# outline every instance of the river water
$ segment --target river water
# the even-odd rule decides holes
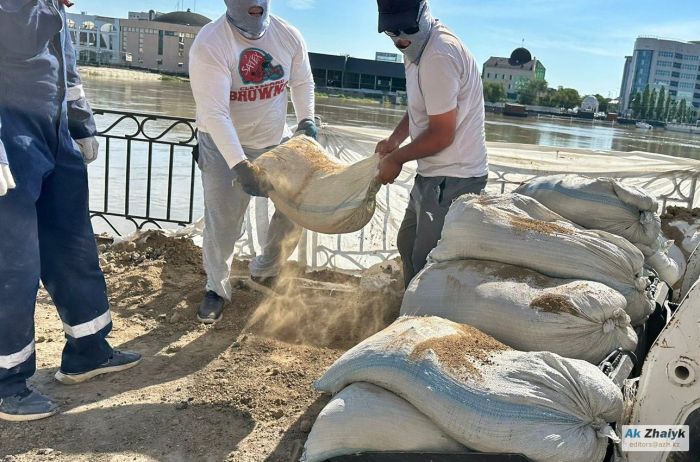
[[[600,122],[531,117],[515,119],[488,113],[486,124],[487,141],[491,141],[598,150],[644,151],[689,158],[700,159],[700,136],[659,130],[644,131],[631,127]],[[93,107],[191,118],[195,117],[195,106],[188,82],[175,81],[135,81],[96,77],[85,77],[85,89]],[[104,155],[90,167],[91,209],[123,213],[127,204],[131,214],[146,215],[146,192],[148,182],[147,143],[131,143],[132,154],[129,166],[129,180],[127,185],[126,143],[111,139],[108,175]],[[351,102],[343,99],[325,97],[317,100],[317,113],[327,123],[392,129],[399,121],[406,109],[399,107],[390,107],[368,102]],[[175,193],[171,198],[172,219],[186,221],[189,217],[189,193],[191,166],[191,148],[176,148],[173,164],[173,181]],[[148,216],[166,217],[169,168],[169,146],[154,145],[151,169],[151,195]],[[194,218],[201,216],[202,202],[199,172],[195,169]],[[97,120],[99,129],[105,129],[115,118],[101,115]],[[105,224],[97,220],[95,226],[97,231],[109,231]],[[108,193],[105,194],[105,178],[109,178]],[[129,231],[126,227],[119,227],[120,232]],[[105,209],[105,195],[108,203]]]

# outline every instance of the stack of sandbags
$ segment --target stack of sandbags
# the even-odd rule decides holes
[[[343,355],[316,383],[317,390],[335,394],[356,382],[368,382],[388,390],[408,402],[451,438],[471,449],[486,452],[521,453],[536,462],[598,462],[604,459],[609,438],[617,439],[608,423],[618,421],[623,415],[623,398],[621,392],[598,368],[584,361],[563,358],[550,352],[522,352],[511,349],[474,328],[435,317],[403,317],[386,329],[366,340]],[[311,437],[307,443],[307,451],[316,442]]]
[[[634,325],[642,324],[653,310],[654,305],[647,290],[648,280],[643,273],[644,256],[635,246],[622,237],[598,230],[584,230],[577,227],[532,198],[518,194],[501,195],[464,195],[454,201],[446,217],[441,240],[429,256],[429,261],[436,262],[471,259],[494,261],[531,269],[551,277],[567,279],[576,279],[600,282],[620,292],[627,300],[626,310]]]
[[[329,234],[341,234],[354,232],[363,228],[373,216],[376,206],[376,194],[382,185],[375,179],[379,158],[375,155],[351,165],[341,165],[332,160],[321,145],[309,137],[299,136],[292,139],[259,157],[254,163],[261,169],[275,189],[268,194],[276,208],[296,223],[309,230]]]
[[[681,250],[676,246],[672,240],[669,240],[661,233],[654,245],[648,246],[641,244],[636,245],[641,250],[645,257],[647,264],[656,271],[660,279],[673,286],[682,279],[685,274],[687,267],[687,263],[686,258]]]
[[[370,383],[359,382],[351,384],[338,393],[320,413],[307,440],[304,452],[300,462],[322,462],[334,457],[361,452],[381,452],[389,449],[396,452],[417,452],[456,453],[468,450],[448,436],[423,414],[408,402],[388,391]]]
[[[659,205],[657,199],[641,188],[624,184],[612,178],[590,178],[578,175],[554,175],[545,177],[539,177],[522,184],[514,192],[534,198],[543,205],[565,218],[585,228],[602,230],[623,237],[640,248],[646,257],[646,263],[655,270],[663,280],[672,285],[683,276],[685,262],[678,263],[669,254],[670,244],[661,235],[661,221],[658,212]]]
[[[599,282],[551,278],[528,269],[501,263],[475,260],[459,260],[430,264],[414,278],[405,293],[400,315],[436,316],[474,327],[513,348],[523,351],[548,351],[570,358],[581,359],[598,364],[611,352],[619,348],[635,351],[637,338],[625,309],[627,302],[619,292]]]

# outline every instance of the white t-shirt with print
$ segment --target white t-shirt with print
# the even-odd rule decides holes
[[[410,135],[413,140],[429,127],[429,116],[444,114],[457,108],[458,112],[455,140],[450,146],[438,153],[418,160],[417,174],[427,177],[444,176],[466,178],[488,175],[488,165],[484,125],[485,115],[482,83],[478,67],[473,56],[460,41],[444,26],[438,23],[434,28],[418,65],[406,62],[406,70]]]
[[[260,149],[279,144],[282,138],[292,136],[286,124],[289,86],[298,122],[314,116],[314,84],[305,43],[299,31],[278,17],[271,16],[270,26],[259,40],[249,40],[232,27],[225,16],[204,26],[198,35],[191,49],[189,70],[192,89],[197,108],[197,125],[199,130],[210,134],[217,147],[231,168],[246,158],[242,147]]]

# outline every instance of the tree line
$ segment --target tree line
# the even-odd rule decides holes
[[[675,121],[679,123],[692,123],[695,118],[692,106],[688,105],[687,101],[683,99],[679,101],[673,100],[663,87],[658,91],[654,88],[652,91],[647,84],[643,92],[637,92],[634,97],[630,105],[632,112],[632,116],[639,119],[666,122],[671,121]]]
[[[576,89],[563,87],[553,88],[548,88],[548,83],[544,80],[530,80],[521,87],[518,92],[518,102],[522,104],[571,109],[580,106],[582,101],[582,97]],[[484,93],[484,97],[487,102],[494,103],[506,100],[507,94],[504,86],[497,82],[487,81],[483,83]],[[606,98],[599,94],[594,95],[598,100],[600,112],[607,112],[610,99]]]

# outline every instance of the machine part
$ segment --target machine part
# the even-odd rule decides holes
[[[689,435],[700,435],[700,363],[700,285],[697,280],[650,349],[644,363],[630,423],[632,425],[678,425],[687,424],[691,426]],[[623,454],[628,462],[649,462],[694,461],[700,460],[700,449],[696,443],[689,453],[633,452]]]
[[[698,245],[689,257],[685,274],[679,287],[681,287],[678,300],[682,300],[687,294],[695,283],[700,277],[700,245]]]

